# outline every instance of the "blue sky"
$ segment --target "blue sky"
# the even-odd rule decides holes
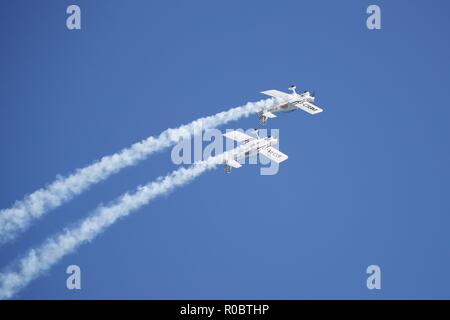
[[[55,298],[200,299],[409,298],[450,298],[450,257],[449,242],[450,136],[448,96],[450,79],[448,1],[254,1],[79,1],[2,1],[0,5],[0,144],[2,148],[0,171],[0,208],[7,208],[25,195],[51,182],[58,173],[64,175],[97,159],[159,132],[263,97],[259,92],[270,88],[284,90],[294,82],[299,89],[314,89],[323,112],[314,118],[303,112],[289,113],[269,121],[268,128],[280,129],[280,149],[290,156],[275,176],[260,176],[258,166],[246,166],[225,177],[221,169],[207,173],[189,185],[159,199],[108,229],[91,243],[84,245],[22,291],[17,299]],[[175,169],[168,150],[123,171],[44,217],[13,243],[0,248],[0,268],[4,266],[31,247],[86,216],[95,207]],[[82,10],[82,31],[67,31],[65,24],[67,5],[77,3]],[[65,268],[72,263],[81,266],[82,291],[67,291]],[[372,32],[365,27],[367,5],[379,4],[382,14],[382,30]],[[366,286],[366,268],[375,263],[382,269],[382,289],[370,291]],[[228,125],[224,128],[253,128],[259,124],[255,116]]]

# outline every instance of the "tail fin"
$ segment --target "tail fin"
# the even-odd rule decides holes
[[[296,85],[291,85],[288,89],[292,91],[294,93],[292,94],[297,94],[296,91]]]

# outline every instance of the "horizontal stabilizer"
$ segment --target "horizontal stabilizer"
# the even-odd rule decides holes
[[[259,153],[262,154],[271,160],[277,163],[280,163],[288,159],[288,156],[287,155],[272,147],[267,147],[267,148],[259,150]]]
[[[315,105],[309,102],[305,101],[296,105],[299,109],[301,109],[306,112],[313,115],[319,113],[323,111],[322,109]]]
[[[242,165],[238,162],[236,160],[230,159],[231,160],[226,160],[226,165],[227,165],[234,168],[240,168]]]
[[[276,115],[270,112],[263,112],[263,116],[265,116],[267,118],[276,118]]]

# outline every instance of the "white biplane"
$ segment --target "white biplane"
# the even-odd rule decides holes
[[[314,94],[310,93],[309,91],[305,91],[300,94],[296,93],[296,87],[297,86],[293,85],[288,88],[292,91],[292,94],[287,93],[276,90],[272,90],[262,91],[261,93],[272,97],[284,99],[284,102],[264,110],[261,110],[258,114],[260,123],[263,125],[265,124],[268,118],[274,118],[277,116],[273,113],[284,112],[290,112],[295,110],[300,109],[308,113],[313,115],[322,112],[323,110],[314,104],[315,98]]]
[[[240,146],[234,150],[228,151],[228,154],[224,161],[224,169],[225,173],[229,173],[232,167],[235,168],[240,168],[242,165],[237,161],[243,159],[244,159],[255,153],[261,154],[273,161],[277,163],[281,163],[289,157],[272,146],[278,144],[278,140],[270,136],[264,138],[260,138],[257,130],[255,130],[257,138],[251,136],[239,131],[232,131],[224,134],[225,137],[238,142]]]

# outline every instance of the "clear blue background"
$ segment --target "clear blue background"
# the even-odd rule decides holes
[[[290,156],[276,176],[259,176],[259,166],[246,166],[225,177],[221,169],[210,172],[115,224],[91,243],[80,247],[20,293],[16,298],[165,298],[287,298],[450,298],[450,179],[450,88],[449,1],[254,1],[0,1],[0,208],[5,208],[54,179],[56,174],[65,174],[153,134],[226,109],[263,98],[259,91],[273,88],[283,90],[295,82],[300,90],[316,89],[318,104],[326,110],[315,118],[303,112],[282,115],[269,122],[268,128],[280,128],[280,148]],[[100,202],[107,203],[119,195],[174,169],[168,150],[123,171],[44,217],[14,243],[0,248],[1,269],[32,246],[90,213]],[[82,31],[68,31],[65,25],[67,5],[77,3],[82,9]],[[372,32],[366,28],[366,7],[375,2],[382,9],[382,30]],[[82,291],[70,291],[65,288],[67,265],[78,264],[82,271]],[[382,268],[382,291],[366,289],[366,268],[373,263]],[[252,128],[258,125],[255,115],[224,128]]]

